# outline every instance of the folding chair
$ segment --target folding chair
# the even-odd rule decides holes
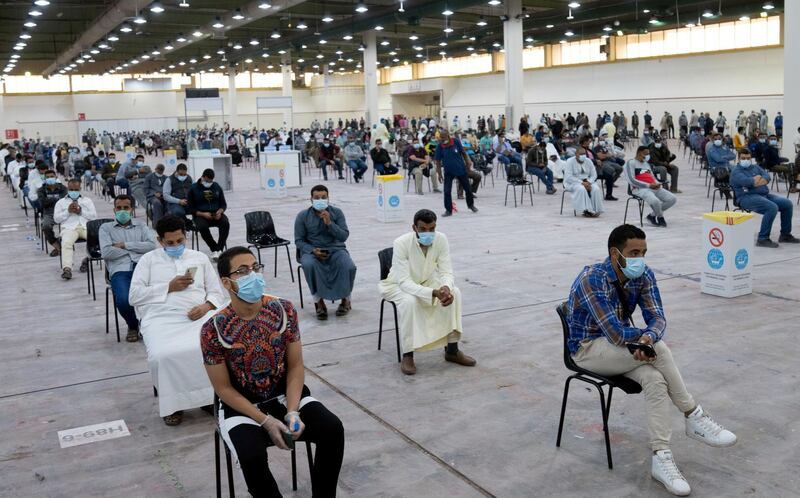
[[[626,203],[625,213],[623,223],[624,224],[626,223],[629,206],[629,204],[632,200],[636,200],[638,204],[638,209],[640,216],[640,226],[644,227],[643,226],[643,213],[645,205],[645,201],[639,197],[633,194],[630,185],[629,185],[627,190],[628,196]]]
[[[381,350],[384,310],[385,302],[391,304],[393,311],[396,337],[397,361],[401,361],[399,329],[399,325],[396,304],[392,301],[388,301],[382,298],[380,308],[378,346],[378,350]],[[380,281],[387,278],[391,269],[393,254],[393,248],[389,247],[378,252],[380,267]]]
[[[252,247],[257,248],[258,260],[261,265],[260,249],[275,248],[274,275],[277,278],[277,257],[278,247],[284,246],[286,249],[287,258],[289,265],[292,282],[294,282],[294,277],[289,250],[290,241],[278,237],[276,233],[273,220],[269,212],[265,211],[253,211],[244,214],[246,225],[246,240],[248,244],[248,249]]]

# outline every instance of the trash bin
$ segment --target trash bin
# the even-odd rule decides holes
[[[377,181],[377,219],[382,222],[390,222],[403,221],[404,217],[403,210],[403,176],[399,174],[391,175],[379,175],[376,177]]]
[[[265,197],[270,198],[280,198],[287,197],[286,182],[286,171],[285,164],[281,163],[268,163],[261,165],[260,172],[260,188],[266,190]]]
[[[703,214],[703,270],[701,276],[701,293],[730,298],[752,293],[752,256],[754,244],[753,239],[754,222],[752,213],[719,211]]]
[[[170,175],[174,173],[178,164],[177,159],[177,151],[172,149],[166,149],[163,151],[164,155],[165,175]]]

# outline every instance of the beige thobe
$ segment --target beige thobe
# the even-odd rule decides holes
[[[447,237],[442,232],[437,232],[434,242],[424,254],[414,231],[401,236],[394,241],[393,250],[392,268],[387,278],[379,283],[379,289],[384,299],[394,302],[398,309],[402,353],[428,350],[444,346],[449,342],[457,342],[460,338],[462,329],[461,312],[461,297],[459,289],[455,287]],[[445,284],[450,289],[454,297],[453,303],[446,307],[442,306],[439,300],[434,298],[432,292]]]

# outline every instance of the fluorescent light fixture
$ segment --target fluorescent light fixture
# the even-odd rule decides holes
[[[393,56],[397,55],[397,51],[393,50],[389,52],[389,55]]]
[[[243,20],[245,17],[242,12],[240,8],[237,8],[232,16],[232,19],[237,20]]]
[[[442,12],[442,15],[446,16],[450,16],[453,15],[454,12],[448,8],[444,8],[446,9]]]
[[[265,58],[269,57],[269,54],[265,52],[261,54],[262,59],[263,58]]]
[[[327,44],[327,41],[324,39],[320,39],[318,43],[322,45]]]
[[[100,50],[96,49],[94,49],[90,50],[91,55],[92,54],[96,54],[95,55],[100,53]]]
[[[570,30],[569,30],[565,32],[565,35],[569,37],[574,36],[574,32]]]
[[[249,43],[252,46],[256,46],[260,44],[259,40],[255,39],[251,39]]]
[[[224,28],[224,23],[222,22],[220,17],[216,17],[214,22],[212,25],[213,28],[218,29]]]
[[[101,42],[98,46],[98,48],[103,49],[109,49],[110,47],[107,43],[103,42]]]
[[[412,31],[408,38],[413,41],[417,40],[419,38],[415,31]]]
[[[287,54],[286,53],[286,51],[282,49],[277,52],[281,55]]]
[[[325,23],[329,23],[334,21],[334,17],[333,19],[329,14],[325,14],[322,18],[321,21]]]
[[[499,42],[494,42],[493,45],[493,47],[498,48],[502,46]]]
[[[281,37],[281,33],[277,30],[275,30],[270,34],[270,38],[274,39],[278,39]]]
[[[24,24],[25,27],[30,27],[28,28],[35,27],[38,25],[32,19],[28,19]]]
[[[384,46],[388,46],[390,43],[388,39],[384,37],[380,44],[380,45]]]
[[[423,49],[423,47],[418,45],[416,45],[412,47],[414,50],[418,51],[422,51]]]
[[[163,49],[169,51],[174,49],[174,46],[170,43],[172,42],[168,41]]]
[[[366,4],[362,2],[360,2],[355,6],[355,11],[359,13],[364,13],[368,11],[368,8]]]
[[[476,25],[482,27],[487,25],[488,23],[485,18],[481,17],[477,22]]]
[[[224,49],[219,49],[216,53],[219,55],[225,55],[225,53]]]
[[[353,36],[351,34],[347,34],[343,36],[343,38],[344,40],[349,41],[353,39]]]
[[[395,57],[395,58],[392,59],[392,61],[396,63],[400,61],[400,59]]]
[[[300,19],[296,26],[298,28],[296,29],[304,30],[308,28],[308,27],[304,20]]]
[[[532,43],[534,40],[534,38],[530,36],[529,36],[525,38],[525,41],[529,43]]]
[[[261,2],[258,6],[259,9],[263,9],[265,10],[271,8],[272,5],[268,2]]]
[[[195,58],[193,58],[189,60],[189,63],[193,64],[197,63],[197,59]]]
[[[150,57],[148,54],[143,54],[141,57],[141,59],[147,60],[151,58]]]
[[[179,33],[177,38],[176,39],[177,42],[182,43],[187,41],[187,40],[182,33]]]
[[[84,64],[86,61],[83,59],[78,59],[77,62],[79,64]]]
[[[771,10],[775,8],[773,3],[771,2],[767,2],[761,7],[765,10]]]
[[[156,49],[151,52],[152,55],[159,55],[162,53],[158,50]]]
[[[343,52],[338,46],[337,49],[335,53],[338,55],[342,55],[343,53]]]
[[[35,5],[43,7],[49,5],[51,1],[47,0],[35,0],[34,3]]]
[[[553,24],[549,24],[547,25],[546,26],[547,29],[551,29],[555,26]]]
[[[133,20],[134,23],[137,24],[143,24],[147,23],[147,21],[143,16],[139,15],[137,15]]]
[[[469,46],[465,49],[470,52],[471,52],[475,50],[474,47],[470,46]]]
[[[643,12],[645,14],[647,14],[651,12],[650,9],[643,9],[642,13]]]
[[[238,42],[235,42],[232,46],[233,49],[236,50],[240,50],[242,49],[242,45]]]
[[[708,18],[714,17],[714,13],[711,10],[707,9],[702,13],[702,15],[703,17]]]
[[[20,38],[26,40],[31,38],[31,36],[28,32],[27,30],[22,30],[24,31],[20,34]]]
[[[442,51],[438,52],[438,54],[444,56],[446,55],[446,51]]]
[[[447,46],[447,42],[443,41],[439,43],[439,47],[440,46],[442,47]]]
[[[19,59],[21,56],[18,54],[13,54],[12,56],[11,54],[11,59]]]
[[[179,61],[178,64],[180,66],[184,66],[186,63],[183,61]]]
[[[191,34],[195,37],[199,37],[198,38],[203,36],[203,32],[198,29],[197,29]]]
[[[132,31],[133,31],[133,29],[130,24],[126,23],[123,23],[120,27],[120,31],[124,33],[128,33]]]
[[[42,12],[39,10],[34,8],[28,12],[28,14],[34,17],[37,17],[42,15]]]
[[[111,42],[115,42],[119,40],[119,38],[117,35],[113,33],[108,36],[107,40]]]
[[[489,0],[488,3],[489,5],[493,6],[497,6],[501,4],[502,2],[499,0]]]
[[[449,33],[453,32],[453,28],[452,28],[448,26],[443,29],[443,32],[448,33]]]
[[[317,59],[321,59],[324,58],[324,55],[320,53],[319,52],[316,56]]]
[[[604,30],[602,31],[609,32],[613,30],[613,28],[609,25],[605,25],[602,29]]]
[[[173,64],[172,64],[167,67],[170,69],[175,69],[176,66]]]
[[[164,7],[159,3],[161,2],[154,2],[154,3],[150,5],[150,11],[156,13],[161,13],[165,11]]]
[[[574,2],[570,2],[568,5],[569,8],[578,8],[582,5],[580,3],[576,2],[572,1]]]

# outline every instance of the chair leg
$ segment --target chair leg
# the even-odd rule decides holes
[[[235,498],[234,482],[232,468],[231,454],[229,448],[228,450],[227,445],[225,445],[225,451],[227,470],[228,483],[229,493],[229,498]]]
[[[386,301],[382,298],[380,308],[379,326],[378,349],[379,350],[381,350],[382,334],[383,319],[384,313],[384,306]]]
[[[313,454],[311,444],[308,440],[304,443],[306,444],[307,456],[309,468],[309,473],[312,474],[313,470],[313,463],[314,465],[313,459],[314,461]]]
[[[215,443],[215,472],[216,494],[216,498],[221,498],[221,485],[220,464],[220,460],[219,453],[220,449],[219,434],[215,431],[214,435]]]
[[[574,374],[573,376],[568,377],[565,383],[560,416],[559,425],[557,436],[556,446],[560,448],[564,420],[567,403],[569,388],[571,381],[575,378]]]
[[[560,215],[563,215],[563,209],[566,190],[563,190],[562,192],[561,205],[560,211]]]
[[[275,246],[274,249],[274,278],[277,278],[277,252],[278,246]]]
[[[297,481],[296,458],[296,450],[292,449],[291,452],[291,456],[292,478],[292,490],[297,492]]]
[[[293,283],[294,283],[294,274],[291,267],[292,264],[288,244],[284,246],[286,250],[287,255],[288,267],[290,271],[290,275]]]
[[[627,220],[627,216],[629,207],[629,203],[631,199],[630,197],[629,197],[626,202],[625,214],[624,215],[623,224],[626,224]]]
[[[109,334],[110,329],[109,322],[109,289],[110,288],[106,287],[105,296],[105,316],[106,334]]]
[[[390,302],[393,308],[394,320],[395,325],[396,341],[397,358],[398,362],[401,362],[400,344],[399,331],[399,327],[396,304],[394,302]]]
[[[505,193],[505,197],[504,206],[507,206],[507,197],[508,189],[510,185],[511,184],[507,184]]]
[[[90,293],[92,294],[93,300],[94,301],[96,301],[96,290],[94,280],[94,272],[93,265],[90,261],[89,268],[89,270],[87,278],[90,279],[91,284],[91,288]]]
[[[601,386],[595,385],[598,391],[600,397],[602,417],[603,417],[603,427],[606,449],[608,465],[609,469],[613,469],[613,464],[610,444],[610,440],[607,422],[608,418],[607,406],[604,391]],[[610,391],[609,392],[609,406],[610,404]]]
[[[303,266],[299,265],[298,264],[297,271],[297,280],[300,299],[301,309],[304,308],[303,295],[302,286],[302,282],[300,272]]]
[[[115,322],[117,339],[118,343],[121,342],[120,337],[120,333],[118,316],[118,312],[116,304],[113,293],[112,291],[112,300],[114,311],[114,318]]]
[[[263,264],[262,263],[261,255],[260,252],[260,248],[259,246],[255,246],[257,250],[257,257],[259,265]],[[255,247],[253,246],[248,246],[251,247]]]

